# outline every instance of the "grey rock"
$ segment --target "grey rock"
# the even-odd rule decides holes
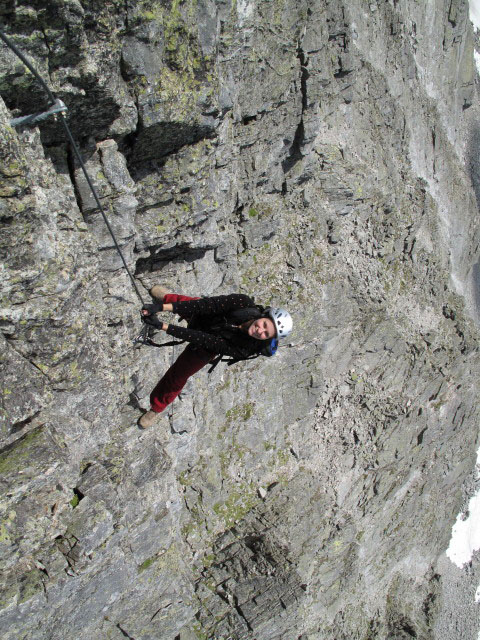
[[[284,305],[293,312],[295,331],[274,357],[198,373],[151,431],[138,430],[139,407],[148,408],[150,390],[180,351],[131,346],[140,329],[138,300],[80,168],[54,121],[15,132],[8,124],[13,115],[35,112],[46,99],[9,49],[0,48],[1,399],[0,630],[6,639],[98,638],[255,640],[338,640],[415,637],[436,640],[452,635],[464,615],[462,638],[477,633],[472,590],[479,563],[453,573],[444,556],[453,522],[477,484],[473,474],[478,427],[478,116],[473,34],[466,1],[422,3],[200,1],[97,4],[60,0],[50,5],[8,3],[1,11],[5,28],[69,107],[69,120],[108,218],[145,302],[154,283],[192,296],[242,291],[262,304]]]

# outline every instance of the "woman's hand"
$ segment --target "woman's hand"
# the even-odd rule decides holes
[[[161,304],[163,303],[154,303],[152,304],[145,304],[142,308],[142,314],[145,309],[149,314],[153,314],[161,312],[173,312],[173,307],[171,303]]]
[[[156,329],[166,331],[169,325],[161,321],[157,316],[155,312],[151,312],[146,306],[155,306],[153,305],[146,305],[141,311],[143,321],[147,324],[156,328]]]
[[[163,311],[164,309],[164,304],[154,303],[152,304],[144,304],[142,308],[142,314],[145,315],[153,315]]]

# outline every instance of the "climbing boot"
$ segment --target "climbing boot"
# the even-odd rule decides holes
[[[152,411],[153,410],[149,410],[139,419],[138,424],[142,429],[146,429],[154,425],[160,417],[160,413]]]
[[[171,292],[167,290],[167,289],[160,285],[154,285],[150,290],[149,292],[152,298],[158,299],[162,301],[163,301],[165,295],[169,294]]]

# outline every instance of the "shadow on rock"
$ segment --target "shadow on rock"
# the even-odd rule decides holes
[[[207,251],[215,248],[214,246],[198,247],[193,247],[187,244],[174,245],[176,246],[160,249],[150,248],[150,257],[138,259],[136,267],[135,275],[161,270],[166,266],[171,263],[190,262],[194,262],[203,258]]]
[[[130,139],[125,140],[127,149],[122,149],[128,157],[128,165],[130,173],[137,179],[143,177],[152,171],[147,164],[179,150],[184,146],[194,144],[203,139],[214,138],[215,130],[208,126],[197,124],[187,124],[180,122],[160,122],[147,128],[140,130],[138,134],[130,136]]]

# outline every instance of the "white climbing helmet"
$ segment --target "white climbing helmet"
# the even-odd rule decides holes
[[[281,308],[274,308],[270,307],[266,309],[269,316],[273,321],[275,325],[277,333],[277,338],[283,338],[287,336],[291,331],[293,326],[293,321],[291,315],[285,309]]]

